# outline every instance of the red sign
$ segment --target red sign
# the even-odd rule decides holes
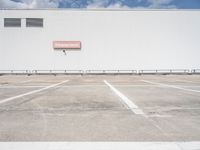
[[[56,49],[81,49],[81,42],[79,41],[53,41],[53,48]]]

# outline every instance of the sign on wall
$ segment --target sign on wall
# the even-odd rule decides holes
[[[81,49],[81,42],[79,41],[53,41],[53,48],[55,49],[59,49],[57,50],[62,49]]]

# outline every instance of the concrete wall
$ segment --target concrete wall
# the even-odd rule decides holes
[[[187,69],[200,68],[200,11],[139,11],[113,11],[73,10],[0,10],[0,69],[76,69],[159,69],[180,69],[185,68]],[[3,28],[3,17],[12,17],[27,18],[31,17],[40,18],[44,18],[44,28],[26,28],[24,19],[22,28]],[[69,51],[66,56],[61,52],[55,51],[52,47],[52,40],[80,40],[82,43],[82,49],[79,51]]]

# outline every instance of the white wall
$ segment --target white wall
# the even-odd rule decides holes
[[[200,68],[200,11],[131,11],[95,11],[90,10],[86,11],[82,10],[77,11],[67,10],[0,10],[0,70],[5,69],[84,69],[171,69],[187,69]],[[22,28],[3,28],[3,17],[9,17],[30,18],[28,17],[44,18],[44,28],[27,28],[23,26]],[[52,47],[52,40],[80,40],[82,43],[82,49],[79,51],[71,51],[64,55],[63,52],[54,51]]]

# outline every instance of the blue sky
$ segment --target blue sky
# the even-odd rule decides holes
[[[200,0],[0,0],[0,8],[13,8],[22,9],[27,8],[31,9],[38,8],[89,8],[105,8],[128,9],[126,8],[133,9],[200,9]]]

